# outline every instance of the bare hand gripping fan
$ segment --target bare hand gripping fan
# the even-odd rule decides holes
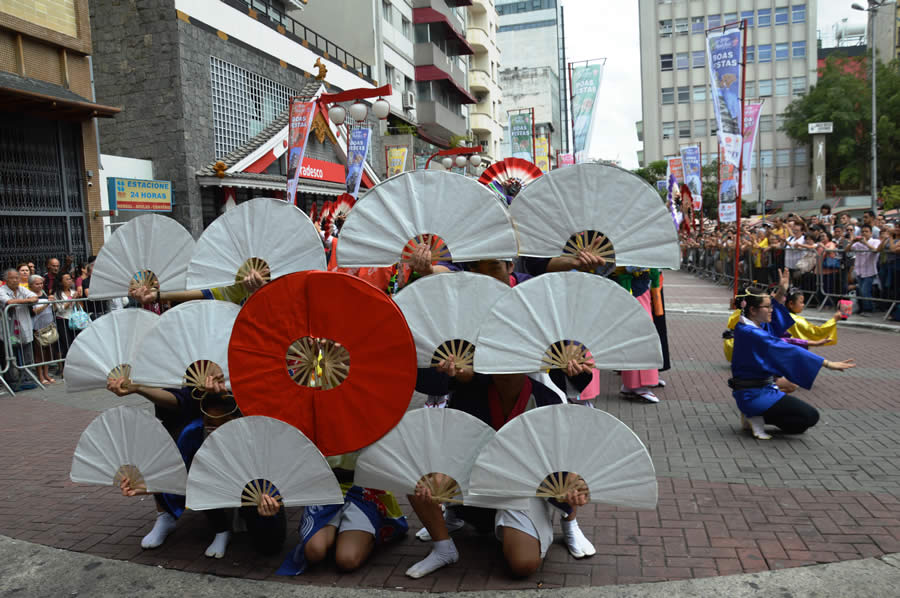
[[[174,219],[156,214],[148,214],[137,217],[116,230],[101,249],[95,262],[91,280],[90,294],[92,299],[101,299],[125,297],[133,286],[147,286],[164,292],[185,290],[185,277],[195,243],[189,232]]]
[[[507,208],[497,201],[493,193],[473,179],[453,173],[431,170],[420,170],[401,174],[390,178],[377,185],[355,204],[342,228],[337,255],[338,267],[382,267],[408,260],[417,243],[428,243],[432,245],[432,259],[458,262],[485,259],[510,259],[518,254],[516,233]]]
[[[108,378],[123,378],[130,380],[135,353],[142,339],[151,328],[155,326],[160,316],[148,310],[140,309],[125,309],[112,312],[97,319],[77,336],[68,350],[65,362],[65,384],[68,392],[106,388]]]
[[[431,367],[452,355],[456,364],[468,368],[472,367],[475,338],[482,321],[496,301],[512,289],[493,278],[475,273],[461,272],[457,273],[428,276],[406,287],[394,296],[394,300],[403,313],[412,333],[416,345],[417,363],[420,368]]]
[[[618,167],[593,163],[585,163],[552,171],[534,181],[523,189],[510,208],[519,234],[520,256],[553,257],[575,253],[578,249],[586,248],[609,259],[613,257],[615,265],[679,269],[680,255],[677,234],[670,215],[656,190],[639,176]],[[587,233],[578,240],[577,233]]]
[[[635,433],[623,423],[606,412],[577,405],[565,404],[536,408],[519,415],[501,428],[482,450],[472,468],[469,491],[472,496],[485,496],[514,501],[529,497],[563,498],[570,488],[589,493],[590,502],[626,507],[652,509],[657,505],[658,490],[654,467],[649,453]]]
[[[375,488],[412,495],[419,480],[430,487],[434,499],[440,502],[462,503],[468,491],[471,468],[480,450],[494,435],[494,430],[477,418],[456,409],[436,409],[424,408],[407,412],[399,424],[378,441],[362,450],[357,461],[354,482],[357,486]],[[437,483],[429,474],[440,473],[449,477],[442,483]]]
[[[326,260],[320,237],[312,222],[302,210],[283,200],[267,198],[257,198],[243,203],[219,216],[203,233],[197,242],[187,272],[186,289],[202,289],[232,285],[244,278],[251,269],[269,272],[263,277],[267,280],[301,270],[326,270]]]
[[[184,495],[187,475],[183,459],[171,437],[149,410],[122,406],[105,411],[91,422],[82,434],[75,450],[70,477],[75,482],[119,486],[123,477],[127,477],[133,489],[143,489],[150,493],[161,492]]]
[[[199,300],[186,302],[166,311],[141,341],[132,365],[132,380],[137,384],[158,387],[179,387],[184,386],[203,387],[210,363],[215,363],[223,372],[226,385],[231,386],[228,365],[228,347],[232,329],[240,307],[230,302]]]
[[[295,428],[279,420],[262,416],[248,416],[225,423],[208,436],[194,457],[188,476],[186,502],[188,509],[198,510],[259,505],[262,494],[270,495],[287,507],[309,505],[343,504],[343,495],[335,475],[315,445]]]
[[[622,287],[605,277],[579,272],[556,272],[542,275],[528,280],[513,287],[501,302],[496,303],[484,320],[475,342],[474,371],[487,374],[528,373],[541,370],[564,369],[569,360],[586,362],[585,352],[590,351],[596,369],[616,369],[633,370],[659,368],[663,364],[660,340],[652,320],[636,299]]]

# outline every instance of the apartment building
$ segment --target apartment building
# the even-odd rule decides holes
[[[483,157],[492,161],[501,158],[503,138],[500,116],[503,110],[502,97],[499,82],[499,74],[501,62],[500,50],[497,41],[498,16],[493,0],[474,0],[467,10],[468,21],[467,32],[467,40],[475,52],[469,59],[469,89],[478,102],[469,108],[469,120],[475,143],[483,147]]]

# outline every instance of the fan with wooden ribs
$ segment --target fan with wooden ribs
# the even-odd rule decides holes
[[[493,190],[502,192],[509,204],[524,186],[543,175],[542,171],[533,163],[524,159],[511,157],[494,163],[484,170],[478,181]]]

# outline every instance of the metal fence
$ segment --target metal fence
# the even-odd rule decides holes
[[[900,305],[900,255],[866,251],[828,249],[752,248],[740,252],[738,271],[739,287],[752,285],[768,288],[774,287],[779,279],[779,270],[788,267],[791,273],[791,286],[806,292],[808,306],[816,306],[819,310],[836,306],[838,300],[856,297],[858,309],[869,312],[884,309],[884,320],[888,319]],[[734,283],[734,249],[725,247],[682,246],[682,268],[719,284],[730,286]],[[875,276],[858,277],[855,268],[856,258],[870,259],[875,254]]]
[[[61,368],[71,344],[80,332],[71,329],[65,316],[75,309],[84,310],[93,321],[110,310],[110,302],[106,300],[91,300],[86,297],[69,300],[50,300],[42,299],[40,303],[7,305],[3,308],[0,320],[0,331],[3,349],[0,353],[0,386],[12,395],[25,384],[31,382],[43,389],[41,375],[49,372],[49,368]],[[58,337],[55,341],[44,345],[38,339],[38,332],[35,328],[35,308],[52,309],[52,322],[39,320],[45,326],[51,323],[55,325]],[[28,341],[20,323],[28,323],[22,316],[22,310],[26,310],[31,319],[33,340]],[[13,316],[20,309],[18,318]],[[48,370],[42,371],[45,366]]]

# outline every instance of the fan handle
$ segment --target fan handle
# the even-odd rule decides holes
[[[611,240],[603,233],[593,230],[584,230],[573,234],[567,241],[562,252],[562,256],[577,256],[580,251],[585,251],[595,256],[604,258],[607,264],[615,264],[615,251]]]
[[[435,349],[431,363],[432,367],[437,367],[443,361],[449,360],[452,356],[456,368],[473,369],[475,346],[468,341],[461,339],[454,339],[445,341]]]
[[[283,504],[283,498],[276,486],[268,480],[264,479],[253,479],[245,485],[241,495],[241,507],[254,506],[258,507],[261,503],[264,495],[272,496],[279,504]]]
[[[582,477],[576,473],[559,471],[561,472],[554,472],[545,477],[539,486],[536,492],[536,496],[542,498],[552,498],[564,502],[570,492],[574,491],[578,494],[586,494],[590,501],[590,492],[586,483]]]
[[[264,259],[256,257],[251,257],[244,262],[238,269],[236,273],[235,280],[236,284],[242,283],[251,271],[257,271],[266,283],[271,280],[271,270],[269,265]]]
[[[331,339],[306,336],[296,340],[288,348],[285,358],[286,367],[291,378],[300,385],[322,390],[330,390],[341,385],[349,375],[350,365],[350,355],[346,348]]]
[[[450,476],[437,472],[433,472],[423,475],[417,484],[429,490],[432,500],[436,503],[444,503],[463,504],[462,492],[457,482]]]
[[[410,263],[414,252],[419,245],[424,245],[428,246],[431,252],[431,259],[432,263],[440,261],[452,261],[451,253],[447,244],[440,236],[430,233],[424,233],[416,236],[408,241],[401,252],[401,262],[406,263]]]
[[[566,370],[570,361],[573,361],[580,365],[591,363],[591,359],[587,354],[587,348],[584,344],[577,341],[567,340],[562,341],[558,341],[550,345],[542,358],[541,367],[542,370],[560,369]]]
[[[119,487],[124,479],[128,479],[132,489],[136,491],[142,491],[146,492],[147,488],[145,480],[139,469],[134,464],[123,464],[116,472],[113,479],[113,486]]]

